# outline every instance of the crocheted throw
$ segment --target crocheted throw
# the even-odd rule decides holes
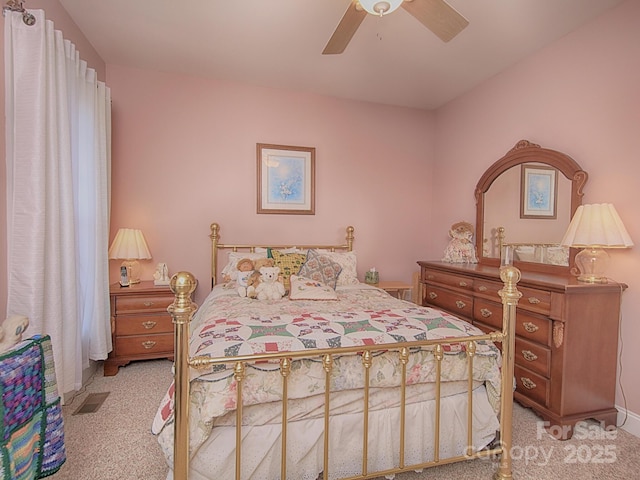
[[[56,473],[66,460],[61,402],[57,389],[51,341],[49,336],[36,336],[18,344],[11,350],[0,355],[0,416],[2,420],[0,427],[0,480],[28,480],[42,478]]]

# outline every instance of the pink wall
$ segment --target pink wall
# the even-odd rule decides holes
[[[445,196],[454,185],[462,194],[461,201],[452,203],[450,211],[435,209],[431,219],[436,232],[447,228],[452,214],[461,218],[475,218],[475,205],[471,196],[476,183],[485,168],[500,157],[521,138],[570,154],[588,173],[589,180],[585,188],[584,203],[610,202],[614,204],[636,244],[634,248],[611,252],[612,264],[608,273],[614,279],[630,286],[623,296],[622,332],[626,347],[622,353],[622,381],[629,410],[640,413],[640,387],[635,366],[640,364],[640,352],[634,346],[640,339],[640,286],[636,277],[640,267],[640,218],[637,212],[637,196],[640,165],[638,158],[638,134],[640,125],[640,2],[629,1],[548,47],[439,110],[436,119],[436,152],[434,166],[434,197]],[[446,243],[434,240],[435,252]],[[618,404],[624,407],[624,400],[619,391]],[[589,356],[597,352],[584,352]]]
[[[27,10],[44,9],[46,18],[54,23],[55,28],[62,31],[65,37],[75,44],[83,60],[87,61],[88,65],[96,70],[99,79],[104,81],[106,77],[106,67],[104,62],[84,36],[57,0],[29,0]],[[0,250],[3,256],[3,260],[0,264],[0,312],[6,312],[7,294],[7,267],[5,259],[7,246],[6,241],[6,171],[4,164],[0,170]],[[5,78],[3,61],[0,66],[0,110],[4,112],[4,101]],[[4,18],[0,23],[0,48],[4,57]],[[0,117],[0,133],[5,131],[5,117],[3,113]],[[5,137],[3,133],[0,137],[0,151],[5,152]]]
[[[109,65],[106,72],[113,99],[113,178],[111,238],[120,227],[142,228],[154,259],[143,263],[144,277],[150,279],[157,261],[167,262],[171,274],[183,269],[193,272],[201,282],[196,297],[201,301],[209,289],[210,269],[209,224],[219,222],[223,242],[343,243],[347,225],[354,225],[360,272],[374,266],[381,272],[381,278],[410,281],[418,259],[426,258],[432,230],[429,226],[432,153],[433,149],[434,113],[331,98]],[[316,215],[265,215],[256,213],[256,142],[316,147]],[[117,261],[112,261],[112,280],[116,280]],[[435,233],[446,237],[446,230]]]

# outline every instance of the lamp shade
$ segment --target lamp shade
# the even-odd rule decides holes
[[[394,11],[401,5],[403,0],[359,0],[360,4],[364,10],[371,14],[380,16],[385,15]]]
[[[118,230],[109,250],[109,259],[135,260],[144,259],[152,259],[151,255],[144,237],[142,231],[137,229],[122,228]]]
[[[576,211],[560,245],[581,248],[591,247],[608,248],[626,248],[634,245],[620,218],[613,204],[589,204],[579,206]]]

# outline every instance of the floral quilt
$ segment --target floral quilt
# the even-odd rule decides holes
[[[381,290],[362,285],[338,287],[338,301],[292,301],[287,298],[271,301],[250,300],[216,287],[196,314],[191,326],[190,355],[202,355],[217,358],[269,352],[300,351],[347,346],[372,345],[392,345],[397,342],[438,339],[483,334],[469,323],[439,311],[396,299]],[[191,423],[190,446],[194,452],[210,434],[216,420],[236,409],[236,385],[232,365],[216,365],[205,372],[192,372],[190,416]],[[243,386],[243,407],[281,401],[282,381],[278,364],[262,363],[248,364]],[[325,376],[320,357],[293,361],[288,386],[289,399],[296,400],[324,394]],[[500,352],[491,342],[479,342],[475,353],[473,376],[475,381],[485,383],[492,404],[497,411],[500,388]],[[361,355],[334,356],[331,391],[351,391],[361,389],[365,383]],[[397,351],[383,351],[375,354],[370,372],[370,388],[394,387],[399,386],[401,365]],[[433,348],[412,349],[407,367],[407,385],[435,382],[436,373]],[[468,379],[468,362],[464,344],[446,344],[441,376],[443,381],[460,381]],[[153,429],[167,455],[172,453],[173,391],[172,385],[161,404],[154,420]]]

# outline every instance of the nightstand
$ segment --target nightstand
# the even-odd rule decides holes
[[[104,376],[111,376],[116,375],[119,367],[127,364],[131,361],[164,358],[173,360],[174,350],[174,331],[171,317],[166,308],[174,301],[174,295],[171,291],[169,286],[155,286],[153,281],[143,281],[128,287],[122,287],[117,283],[110,286],[111,321],[112,343],[113,348],[104,364]]]
[[[405,299],[406,295],[406,292],[410,292],[410,298],[413,286],[405,282],[397,281],[381,281],[374,285],[399,299]]]

